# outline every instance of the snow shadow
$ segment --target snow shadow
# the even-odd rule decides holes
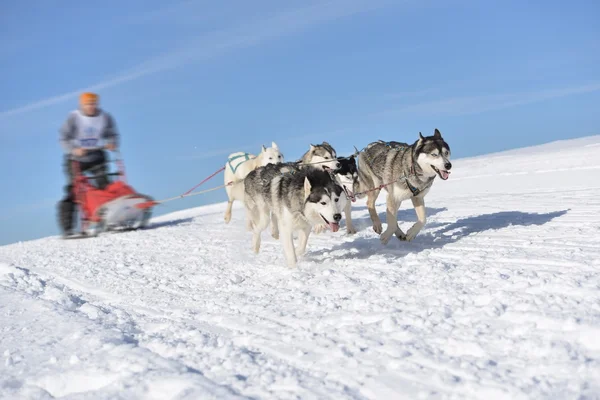
[[[448,244],[456,242],[468,236],[487,231],[503,229],[512,226],[540,226],[566,214],[570,210],[563,210],[547,213],[532,213],[517,211],[508,211],[474,216],[460,219],[452,223],[428,223],[418,236],[411,242],[400,241],[394,236],[385,247],[380,241],[379,236],[374,233],[369,237],[361,237],[336,245],[331,248],[311,252],[306,256],[320,259],[324,256],[337,259],[365,259],[377,254],[392,255],[396,257],[431,249],[441,248]],[[433,231],[424,232],[428,228]]]
[[[406,209],[402,209],[398,211],[398,220],[401,224],[404,221],[416,221],[416,214],[413,207]],[[366,216],[358,218],[352,217],[352,221],[356,228],[361,230],[367,226],[370,228],[372,227],[372,222],[368,213]],[[429,219],[432,216],[442,212],[447,211],[447,208],[445,207],[438,208],[426,207],[426,214]],[[386,212],[385,211],[378,213],[378,215],[383,224],[386,222]],[[367,206],[361,206],[357,207],[353,207],[351,211],[358,211],[367,210]]]

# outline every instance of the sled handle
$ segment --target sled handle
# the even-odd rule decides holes
[[[117,156],[115,160],[118,166],[119,172],[121,176],[124,183],[127,183],[125,169],[122,156],[120,150],[116,149],[115,152]]]

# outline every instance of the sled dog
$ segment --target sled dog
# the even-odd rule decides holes
[[[335,149],[327,142],[323,142],[320,144],[315,145],[311,144],[309,150],[298,160],[294,162],[281,163],[281,167],[288,167],[281,170],[294,171],[299,168],[315,168],[330,172],[335,169],[339,168],[340,164],[337,158]],[[276,223],[273,223],[271,227],[272,236],[276,239],[279,239],[278,228]],[[324,231],[329,225],[325,225],[319,229]],[[245,189],[235,189],[243,191]]]
[[[381,190],[375,190],[367,192],[367,205],[375,233],[381,234],[380,238],[383,244],[387,244],[392,236],[396,235],[398,239],[410,241],[415,238],[426,222],[426,211],[424,203],[424,198],[429,191],[436,176],[443,180],[448,179],[452,165],[450,161],[450,147],[443,138],[439,130],[435,129],[434,135],[425,137],[419,132],[419,139],[411,145],[405,143],[380,141],[371,143],[358,155],[358,179],[360,184],[369,189],[374,189],[384,184],[387,192],[387,206],[386,211],[387,229],[382,234],[382,225],[375,208],[375,202]],[[412,201],[417,217],[417,221],[405,234],[398,225],[397,215],[401,202],[409,199]]]
[[[311,164],[313,167],[320,168],[324,170],[334,170],[340,167],[337,157],[336,152],[332,146],[327,142],[322,142],[321,144],[315,145],[311,144],[309,149],[301,158],[297,163],[301,165]]]
[[[233,153],[229,155],[227,163],[225,164],[224,181],[226,191],[228,198],[228,202],[224,218],[226,223],[230,222],[232,214],[232,205],[235,200],[243,200],[243,185],[238,184],[253,170],[259,167],[269,164],[284,163],[284,157],[276,143],[272,141],[272,147],[268,148],[263,145],[261,151],[258,156],[242,152]]]
[[[345,203],[344,213],[346,225],[347,234],[355,234],[357,231],[353,225],[351,215],[351,210],[352,204],[358,198],[366,197],[358,192],[364,190],[363,185],[360,184],[357,166],[354,154],[353,155],[349,157],[342,157],[338,159],[339,164],[339,168],[331,172],[333,177],[342,188],[347,200]],[[322,225],[315,228],[315,232],[319,232],[326,228]]]
[[[244,200],[247,216],[247,227],[253,231],[252,248],[255,253],[259,253],[261,242],[261,234],[271,222],[274,237],[280,236],[286,260],[289,267],[295,267],[297,259],[305,253],[307,242],[313,226],[318,224],[325,223],[336,233],[339,229],[339,224],[342,217],[340,212],[344,207],[345,197],[342,193],[343,189],[334,181],[329,173],[318,167],[291,165],[269,165],[257,169],[249,173],[244,182],[245,193]],[[293,241],[294,232],[298,232],[299,245],[295,248]]]

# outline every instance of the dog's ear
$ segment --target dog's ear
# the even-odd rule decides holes
[[[304,199],[306,200],[310,196],[311,190],[311,184],[308,178],[309,177],[305,177],[304,185],[304,189],[305,193],[304,194]]]
[[[421,134],[423,133],[419,132],[419,138],[418,143],[420,143],[426,138]]]
[[[439,130],[436,128],[434,132],[434,139],[442,139],[442,136]]]
[[[316,146],[312,144],[310,144],[310,147],[309,152],[314,152]]]
[[[272,142],[272,148],[278,150],[279,150],[279,149],[278,145],[274,142]]]
[[[262,151],[263,153],[266,152],[267,149],[266,148],[263,143],[262,147]]]

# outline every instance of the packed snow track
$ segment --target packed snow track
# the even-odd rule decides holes
[[[51,399],[208,399],[421,399],[600,399],[600,179],[599,136],[455,161],[449,181],[436,180],[426,200],[428,224],[410,244],[393,239],[384,247],[371,228],[365,204],[358,202],[352,210],[359,233],[350,237],[342,230],[310,236],[307,254],[293,271],[285,266],[281,245],[264,232],[262,253],[255,255],[250,250],[251,234],[245,230],[244,210],[238,203],[229,226],[223,223],[224,204],[194,209],[154,219],[147,230],[104,235],[88,240],[62,241],[55,237],[0,247],[0,398]],[[405,203],[398,215],[404,229],[415,221],[414,211]],[[378,207],[384,222],[385,196],[381,194]]]

